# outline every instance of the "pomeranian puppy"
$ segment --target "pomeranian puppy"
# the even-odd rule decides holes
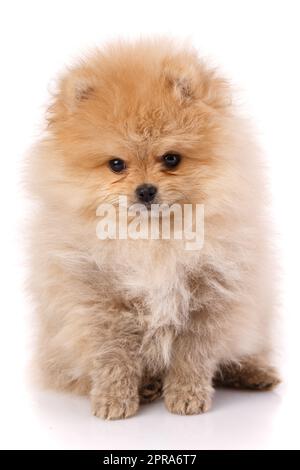
[[[30,287],[36,307],[38,322],[38,348],[36,356],[42,381],[47,387],[89,395],[94,415],[108,419],[128,418],[138,412],[139,404],[162,395],[169,412],[185,415],[202,413],[210,408],[215,385],[264,390],[273,388],[280,381],[272,362],[274,311],[273,270],[262,166],[260,157],[248,126],[235,110],[228,83],[201,60],[193,49],[167,40],[141,40],[136,42],[110,44],[69,69],[60,79],[47,115],[47,130],[43,139],[37,144],[28,161],[28,180],[31,193],[38,202],[31,238],[31,274]],[[129,204],[139,203],[150,216],[154,204],[204,206],[204,242],[200,248],[188,251],[182,239],[97,237],[98,206],[105,203],[120,211],[119,196],[127,197]]]

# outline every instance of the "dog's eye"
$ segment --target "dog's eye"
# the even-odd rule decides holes
[[[174,168],[180,163],[181,157],[179,154],[171,153],[166,153],[162,158],[163,163],[166,168],[170,169]]]
[[[124,160],[116,158],[109,161],[109,166],[112,171],[116,173],[119,173],[125,170],[126,169],[126,165],[124,161]]]

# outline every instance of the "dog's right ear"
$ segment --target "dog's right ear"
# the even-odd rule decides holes
[[[80,110],[86,101],[93,99],[96,88],[96,78],[94,72],[87,67],[77,67],[77,68],[69,70],[66,74],[59,79],[53,91],[53,99],[52,103],[48,109],[47,117],[48,125],[50,126],[55,125],[56,122],[65,122]]]
[[[84,102],[93,98],[96,87],[96,79],[94,74],[90,69],[83,67],[71,70],[59,79],[53,92],[53,101],[48,110],[47,120],[49,125],[53,124],[58,121],[64,121],[80,110]]]
[[[80,69],[78,70],[73,70],[62,79],[60,83],[60,97],[63,102],[65,106],[67,111],[71,113],[75,111],[84,101],[91,99],[95,91],[95,78],[92,73],[92,72],[87,69]]]

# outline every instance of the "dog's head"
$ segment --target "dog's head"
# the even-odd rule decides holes
[[[228,85],[201,62],[194,51],[174,47],[171,42],[150,42],[146,41],[127,45],[119,44],[100,51],[71,70],[60,81],[59,88],[49,112],[49,127],[51,143],[55,145],[58,171],[64,170],[64,187],[69,192],[65,194],[83,214],[94,217],[98,203],[106,202],[116,204],[120,195],[127,196],[129,203],[140,202],[147,204],[156,203],[186,203],[205,202],[209,195],[211,182],[216,176],[222,164],[217,156],[217,149],[226,139],[223,123],[229,108]]]

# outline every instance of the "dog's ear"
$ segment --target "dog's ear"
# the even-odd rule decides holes
[[[91,100],[95,94],[96,86],[96,77],[92,71],[85,67],[78,68],[71,70],[59,79],[53,91],[53,99],[52,103],[48,109],[47,118],[49,127],[57,122],[64,122],[82,108],[82,106],[87,100]]]
[[[183,67],[177,70],[170,66],[165,72],[165,78],[168,86],[172,91],[181,103],[190,103],[194,101],[200,101],[210,107],[219,110],[229,107],[232,103],[229,84],[226,80],[219,77],[215,70],[206,68],[201,62],[197,64],[191,64],[187,67]]]
[[[221,77],[217,71],[213,69],[206,69],[203,67],[198,77],[197,88],[198,96],[200,100],[210,107],[219,111],[225,110],[232,105],[232,99],[230,86],[227,80]]]
[[[86,101],[92,98],[92,97],[95,92],[95,78],[92,73],[92,72],[87,69],[77,70],[72,71],[65,77],[61,80],[60,85],[60,96],[67,110],[70,112],[76,111],[76,109],[80,106],[82,102]]]
[[[191,100],[194,96],[193,84],[192,80],[188,77],[183,75],[184,76],[178,76],[173,78],[173,83],[172,83],[174,90],[174,92],[178,99],[182,101],[187,101]]]
[[[191,76],[183,70],[174,68],[175,67],[171,65],[164,68],[163,78],[166,84],[167,89],[169,89],[174,96],[182,103],[190,101],[194,96],[194,91],[193,80]]]

